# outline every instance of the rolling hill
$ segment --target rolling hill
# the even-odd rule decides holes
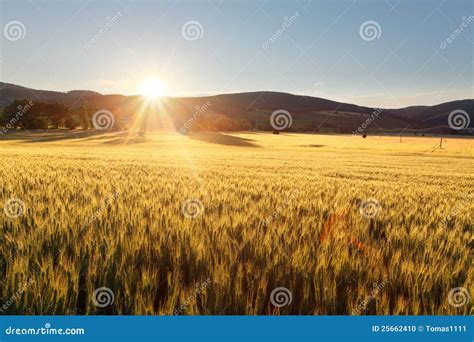
[[[377,109],[315,97],[295,95],[287,93],[263,91],[199,97],[167,97],[162,99],[163,106],[161,110],[174,120],[176,127],[197,116],[210,120],[229,119],[244,123],[248,129],[271,130],[270,119],[272,112],[282,109],[291,113],[292,125],[288,130],[307,132],[333,132],[352,133],[365,124],[364,132],[388,132],[411,131],[453,133],[462,133],[448,128],[448,116],[452,111],[462,110],[470,114],[474,113],[474,99],[453,101],[432,106],[413,106],[395,109]],[[142,108],[143,100],[140,96],[106,95],[87,90],[76,90],[65,92],[38,90],[0,82],[0,105],[7,105],[15,100],[26,99],[34,101],[62,103],[71,106],[89,106],[99,109],[107,109],[130,120]],[[474,119],[472,119],[468,127],[462,130],[463,134],[473,134]],[[150,118],[150,127],[160,126],[160,120]]]

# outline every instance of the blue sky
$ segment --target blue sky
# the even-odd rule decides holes
[[[473,97],[474,17],[472,1],[453,0],[449,1],[338,1],[208,1],[204,0],[184,1],[44,1],[4,1],[0,3],[1,41],[1,81],[42,89],[55,90],[90,89],[106,93],[137,94],[143,80],[152,77],[162,80],[169,95],[197,95],[262,90],[272,90],[315,96],[376,107],[399,107],[418,104],[432,104]],[[12,20],[23,24],[24,37],[16,40],[7,39],[6,27]],[[184,39],[182,28],[191,21],[199,23],[197,40]],[[376,23],[374,36],[361,35],[360,27],[368,21]],[[467,25],[456,34],[463,22]],[[453,35],[448,44],[445,39]]]

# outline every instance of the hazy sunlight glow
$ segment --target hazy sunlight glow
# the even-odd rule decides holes
[[[149,79],[143,83],[140,89],[140,93],[144,96],[155,99],[160,97],[164,95],[165,88],[163,82],[157,79]]]

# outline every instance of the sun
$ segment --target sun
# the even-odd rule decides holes
[[[152,78],[154,79],[149,79],[143,82],[140,88],[140,91],[141,95],[145,96],[148,98],[155,99],[159,98],[164,95],[165,91],[165,87],[162,81],[161,80]]]

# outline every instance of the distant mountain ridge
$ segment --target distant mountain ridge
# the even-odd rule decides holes
[[[0,105],[5,105],[20,99],[30,99],[34,101],[57,102],[62,102],[70,100],[74,100],[74,98],[86,96],[101,96],[102,94],[93,91],[85,90],[75,90],[63,92],[33,89],[17,85],[1,82],[0,83]]]
[[[433,132],[444,131],[451,133],[460,133],[449,128],[448,117],[451,112],[458,110],[466,111],[472,118],[468,127],[462,133],[472,133],[474,122],[474,99],[458,100],[431,106],[412,106],[395,109],[379,109],[320,98],[279,92],[260,91],[197,97],[167,97],[162,100],[167,103],[166,110],[169,115],[176,118],[181,123],[196,114],[196,109],[208,103],[205,115],[211,120],[215,118],[227,118],[244,122],[249,128],[271,130],[269,119],[272,112],[281,109],[288,111],[291,115],[293,123],[289,130],[296,131],[335,132],[352,133],[365,124],[364,132],[381,131],[388,132],[406,130]],[[0,105],[7,105],[16,100],[27,99],[34,101],[62,103],[71,106],[79,106],[86,105],[121,113],[125,116],[133,115],[142,104],[141,96],[107,95],[87,90],[77,90],[61,92],[32,89],[12,84],[0,82]]]

